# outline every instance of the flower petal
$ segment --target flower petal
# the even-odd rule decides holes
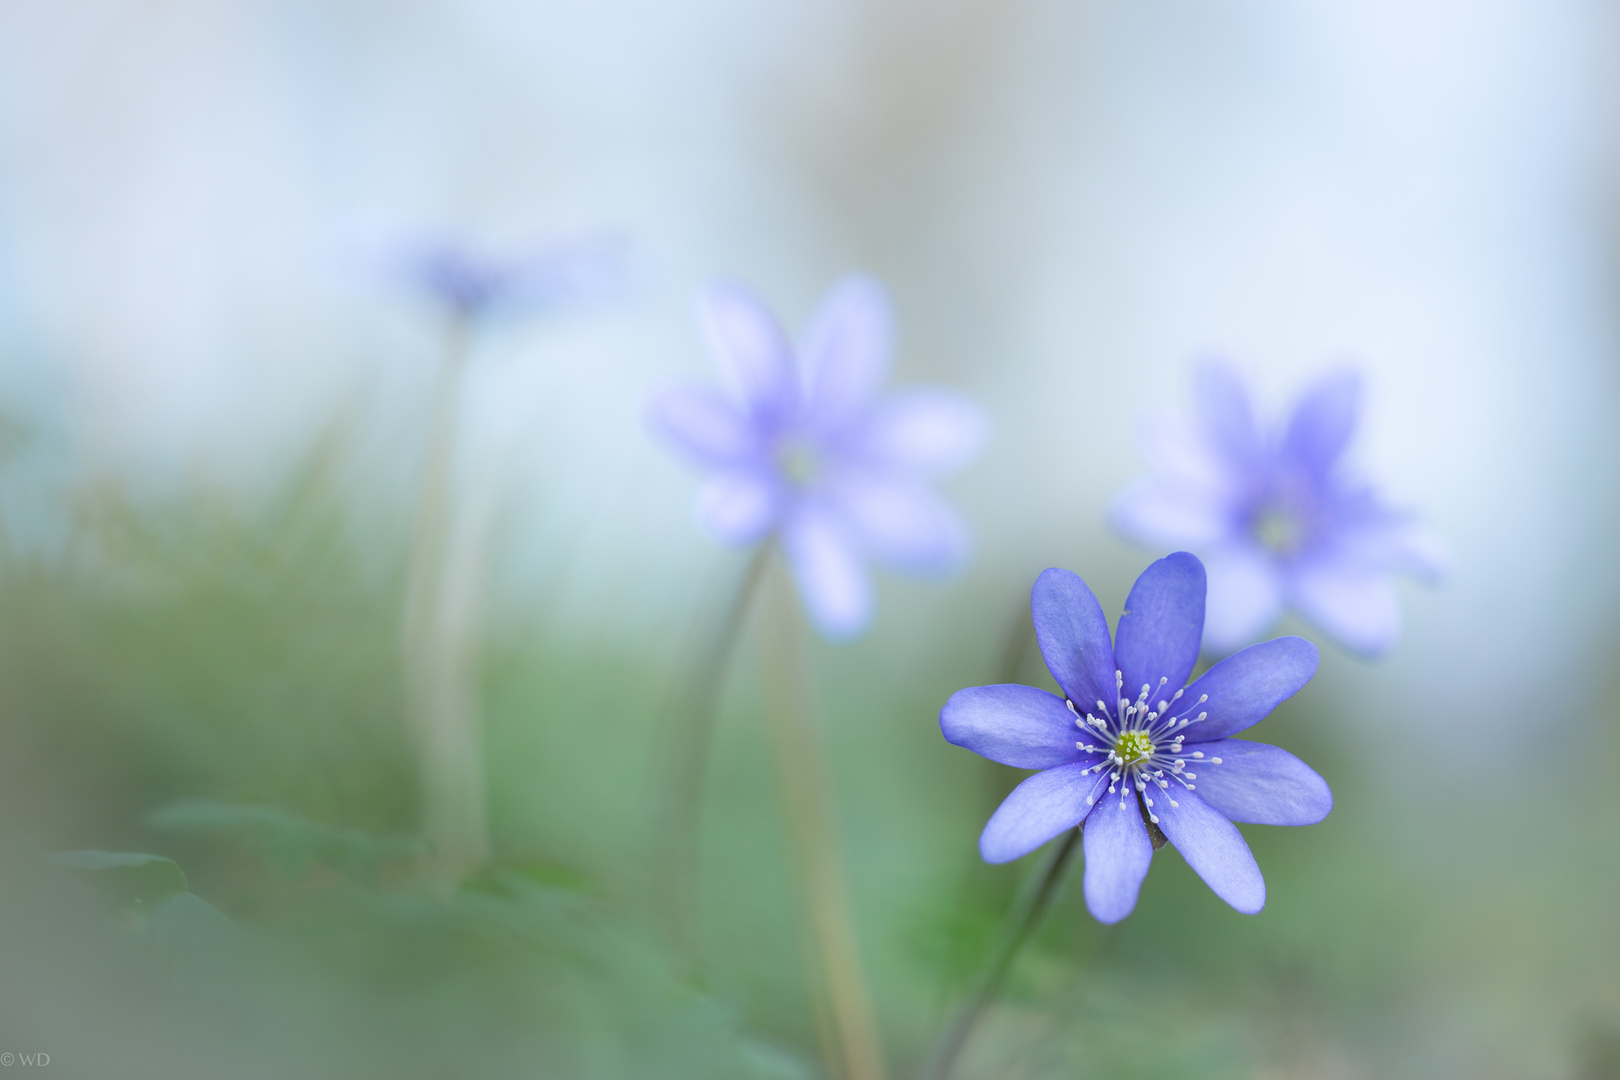
[[[893,328],[889,302],[881,284],[869,277],[849,276],[836,283],[814,313],[801,340],[801,358],[807,381],[809,407],[817,422],[833,426],[865,409],[876,397],[887,378],[892,347]]]
[[[1051,567],[1040,574],[1031,591],[1032,614],[1041,653],[1053,678],[1082,711],[1092,709],[1100,699],[1111,712],[1117,700],[1116,668],[1106,620],[1096,597],[1075,573]]]
[[[1024,769],[1045,769],[1095,756],[1081,753],[1076,744],[1082,737],[1075,718],[1058,696],[1037,688],[1016,684],[1002,684],[964,689],[952,695],[940,713],[940,727],[946,740],[998,763]]]
[[[1094,810],[1086,819],[1083,840],[1085,863],[1083,886],[1087,908],[1098,921],[1108,924],[1118,923],[1134,909],[1153,854],[1152,844],[1135,793],[1127,792],[1123,800],[1117,796],[1101,795]]]
[[[1149,565],[1134,584],[1116,628],[1115,661],[1124,678],[1125,695],[1134,699],[1146,683],[1157,695],[1161,677],[1167,680],[1168,693],[1181,689],[1197,661],[1203,629],[1206,586],[1205,570],[1197,558],[1185,552],[1174,553]]]
[[[700,297],[699,316],[709,347],[722,368],[737,380],[753,417],[775,419],[790,415],[798,401],[798,387],[791,348],[774,317],[752,293],[740,285],[723,281],[711,284]]]
[[[1293,603],[1305,616],[1347,647],[1366,656],[1377,656],[1391,648],[1400,634],[1400,613],[1394,589],[1387,572],[1325,558],[1311,561],[1295,568],[1290,585]]]
[[[710,476],[700,488],[697,506],[698,521],[717,539],[727,544],[748,544],[762,539],[779,519],[784,498],[780,482],[767,469],[728,469]]]
[[[1299,691],[1313,676],[1320,660],[1317,647],[1301,637],[1287,636],[1256,644],[1220,661],[1187,688],[1181,715],[1207,713],[1207,718],[1185,728],[1188,743],[1200,743],[1224,738],[1250,727],[1270,714],[1279,704]],[[1199,699],[1207,694],[1208,700],[1199,705]]]
[[[706,387],[676,387],[665,391],[654,398],[648,409],[647,422],[654,433],[676,450],[700,466],[713,467],[739,464],[761,454],[761,442],[753,426],[738,408],[719,391]]]
[[[1266,744],[1236,739],[1198,743],[1197,750],[1205,755],[1194,767],[1197,794],[1214,809],[1234,822],[1294,826],[1312,825],[1324,819],[1332,809],[1333,797],[1327,783],[1307,765],[1285,750]],[[1210,759],[1218,757],[1222,762],[1216,766]]]
[[[1138,542],[1160,546],[1206,547],[1226,540],[1232,530],[1230,512],[1221,501],[1209,496],[1176,490],[1156,480],[1142,480],[1129,485],[1118,493],[1108,512],[1109,520],[1118,532]]]
[[[1282,583],[1280,572],[1271,559],[1256,547],[1248,544],[1231,544],[1209,552],[1204,559],[1208,582],[1204,631],[1204,648],[1217,653],[1229,652],[1250,643],[1276,621],[1282,611]]]
[[[1242,835],[1232,823],[1193,792],[1173,786],[1169,791],[1150,790],[1151,810],[1158,818],[1158,825],[1187,863],[1219,897],[1241,913],[1256,914],[1264,907],[1266,895],[1263,877]]]
[[[1331,470],[1352,436],[1358,419],[1362,395],[1362,382],[1359,372],[1352,368],[1346,368],[1327,375],[1308,388],[1295,408],[1282,444],[1282,454],[1318,477],[1324,476]]]
[[[876,476],[855,474],[839,478],[825,494],[850,521],[872,554],[897,570],[920,574],[942,574],[963,562],[969,549],[969,533],[956,511],[944,499],[913,484],[886,480]]]
[[[782,543],[802,598],[813,621],[826,636],[836,639],[853,637],[864,629],[870,617],[872,602],[870,584],[856,547],[845,526],[823,508],[809,503],[795,508],[782,530]]]
[[[978,452],[986,436],[988,424],[983,410],[969,395],[941,387],[918,387],[887,396],[877,404],[851,445],[851,451],[872,467],[922,477],[944,476],[966,465]]]
[[[1263,454],[1262,443],[1245,383],[1233,367],[1223,360],[1211,357],[1198,364],[1194,372],[1194,407],[1198,426],[1209,445],[1231,465],[1247,470],[1257,467]]]
[[[1086,800],[1106,788],[1107,775],[1086,774],[1087,763],[1077,762],[1039,772],[1020,783],[1006,798],[991,817],[981,835],[979,847],[982,858],[988,863],[1004,863],[1025,855],[1079,823],[1092,808]]]

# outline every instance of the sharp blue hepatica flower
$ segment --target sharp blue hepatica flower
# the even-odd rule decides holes
[[[815,313],[795,350],[762,302],[737,284],[712,285],[701,299],[700,314],[711,351],[737,387],[732,395],[707,387],[674,388],[652,402],[650,424],[671,446],[709,473],[699,495],[698,514],[706,528],[725,543],[747,544],[778,536],[806,606],[823,633],[847,637],[866,626],[872,603],[864,563],[869,557],[905,573],[939,573],[956,566],[967,552],[967,531],[953,508],[929,489],[928,481],[960,467],[974,454],[983,435],[984,418],[971,398],[944,388],[917,388],[882,396],[891,353],[891,318],[885,293],[874,280],[853,276],[837,283]]]
[[[1217,362],[1206,362],[1196,371],[1194,412],[1188,422],[1154,420],[1144,427],[1143,444],[1154,475],[1123,490],[1112,509],[1113,523],[1125,534],[1151,545],[1188,548],[1201,554],[1210,574],[1206,646],[1221,653],[1252,641],[1290,605],[1349,648],[1372,656],[1388,649],[1399,634],[1399,612],[1390,573],[1402,570],[1433,579],[1446,561],[1442,544],[1407,513],[1388,508],[1371,488],[1349,475],[1340,459],[1356,427],[1362,384],[1353,369],[1332,373],[1307,389],[1283,430],[1270,433],[1257,424],[1246,388],[1233,371]]]
[[[1264,879],[1234,821],[1278,825],[1311,825],[1328,815],[1333,799],[1325,781],[1291,754],[1272,746],[1230,737],[1258,722],[1305,685],[1317,669],[1318,650],[1302,638],[1284,637],[1250,647],[1218,663],[1189,686],[1183,686],[1198,657],[1207,580],[1201,562],[1183,551],[1152,563],[1134,584],[1112,644],[1100,605],[1080,577],[1061,569],[1045,570],[1032,589],[1032,612],[1042,655],[1066,698],[1016,683],[972,688],[954,693],[940,714],[945,739],[1005,765],[1042,770],[1021,783],[991,817],[980,838],[980,854],[992,864],[1016,859],[1083,822],[1086,906],[1101,922],[1117,922],[1132,911],[1154,851],[1147,822],[1155,824],[1217,895],[1241,912],[1256,913],[1265,905]]]

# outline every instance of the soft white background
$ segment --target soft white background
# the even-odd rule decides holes
[[[674,378],[710,376],[688,311],[693,290],[711,272],[745,277],[796,322],[833,275],[860,266],[892,284],[901,328],[899,378],[952,381],[983,397],[996,421],[992,449],[953,486],[979,536],[979,558],[957,593],[886,589],[878,633],[921,652],[969,611],[954,595],[1001,596],[1051,561],[1096,577],[1111,604],[1145,556],[1107,537],[1101,515],[1111,492],[1138,470],[1130,435],[1140,416],[1181,407],[1188,360],[1210,347],[1240,358],[1275,409],[1316,369],[1346,357],[1365,365],[1372,393],[1357,456],[1398,501],[1421,507],[1456,551],[1456,574],[1442,591],[1407,590],[1408,636],[1391,662],[1367,672],[1342,664],[1325,677],[1372,712],[1433,725],[1421,753],[1468,754],[1446,742],[1460,723],[1545,723],[1589,698],[1615,592],[1616,393],[1608,17],[1596,0],[1218,0],[1214,2],[605,2],[583,5],[415,0],[13,0],[0,6],[0,348],[6,393],[53,411],[81,476],[113,472],[154,493],[199,476],[254,498],[341,407],[365,418],[358,482],[401,517],[437,326],[428,307],[357,280],[344,247],[362,224],[442,227],[493,242],[596,226],[619,230],[636,245],[634,286],[617,306],[489,332],[467,400],[474,461],[507,463],[507,611],[544,611],[569,631],[644,640],[683,623],[714,554],[688,521],[691,480],[645,439],[639,412],[647,393]]]

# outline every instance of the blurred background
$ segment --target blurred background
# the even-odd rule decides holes
[[[977,537],[973,564],[945,586],[884,579],[871,632],[813,655],[859,932],[892,1075],[910,1077],[987,952],[1029,863],[983,867],[974,848],[984,818],[1018,777],[942,742],[935,717],[952,690],[995,680],[1005,637],[1041,568],[1064,565],[1090,581],[1112,618],[1150,553],[1107,532],[1107,500],[1139,471],[1135,425],[1186,405],[1190,361],[1215,350],[1245,367],[1273,415],[1320,369],[1353,360],[1370,384],[1356,463],[1449,540],[1456,566],[1438,590],[1403,586],[1404,640],[1378,664],[1324,645],[1322,673],[1255,733],[1306,758],[1335,788],[1335,813],[1315,828],[1245,830],[1271,887],[1260,917],[1231,912],[1167,848],[1129,921],[1103,929],[1068,889],[963,1059],[962,1077],[1620,1077],[1620,827],[1615,533],[1620,465],[1614,11],[1595,0],[1091,0],[515,3],[510,0],[15,0],[0,6],[0,882],[0,1051],[49,1053],[53,1071],[82,1076],[822,1076],[748,635],[726,686],[703,814],[703,981],[685,978],[653,929],[648,776],[682,643],[743,566],[691,524],[694,479],[645,435],[644,402],[669,382],[711,378],[691,300],[712,274],[743,278],[796,324],[835,276],[858,267],[891,287],[899,330],[895,381],[952,383],[986,404],[994,433],[983,459],[948,485]],[[425,234],[493,248],[599,231],[623,238],[629,271],[610,297],[481,322],[459,391],[458,487],[481,508],[481,689],[494,869],[449,898],[411,879],[422,811],[400,680],[399,611],[447,316],[441,304],[377,270],[366,237]],[[115,910],[41,869],[40,852],[80,849],[160,854],[221,917],[170,939],[138,907],[156,887],[120,871]]]

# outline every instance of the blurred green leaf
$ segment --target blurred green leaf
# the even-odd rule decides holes
[[[84,850],[49,854],[45,857],[53,865],[84,874],[105,898],[120,907],[149,908],[174,895],[186,892],[188,885],[186,875],[174,860],[155,855]]]

